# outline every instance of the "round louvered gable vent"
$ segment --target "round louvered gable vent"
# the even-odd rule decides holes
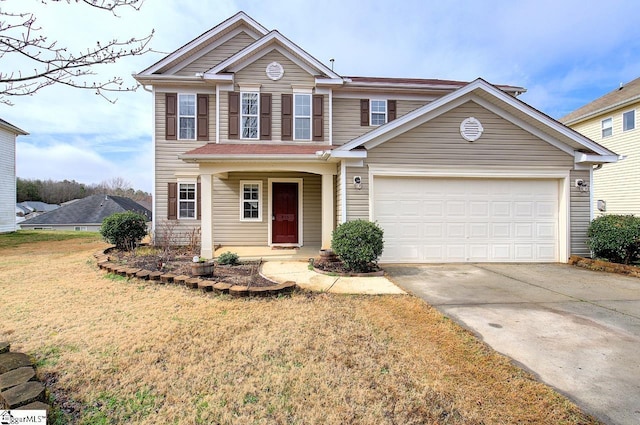
[[[273,62],[266,66],[266,74],[271,80],[276,81],[282,78],[284,74],[284,69],[282,65],[277,62]]]
[[[478,140],[481,136],[484,130],[482,125],[479,120],[473,117],[466,118],[468,119],[463,120],[460,126],[460,132],[463,138],[468,141],[471,142]]]

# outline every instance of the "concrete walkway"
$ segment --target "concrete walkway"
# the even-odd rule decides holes
[[[537,375],[544,382],[564,393],[587,412],[610,424],[640,425],[640,279],[582,269],[563,264],[452,264],[448,265],[388,265],[384,267],[392,280],[408,291],[425,299],[428,303],[473,331],[494,349],[510,357]]]
[[[385,294],[405,294],[405,292],[385,277],[348,277],[332,276],[321,274],[309,269],[308,262],[298,261],[281,261],[274,260],[263,263],[261,273],[270,279],[281,283],[287,281],[294,281],[302,288],[307,290],[345,294],[366,294],[370,295]]]

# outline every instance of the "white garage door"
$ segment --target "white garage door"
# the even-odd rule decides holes
[[[558,256],[558,180],[548,179],[473,179],[401,177],[374,177],[374,218],[384,230],[384,250],[381,262],[555,262]]]

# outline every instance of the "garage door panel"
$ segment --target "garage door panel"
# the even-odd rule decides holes
[[[375,219],[385,230],[385,248],[381,261],[440,262],[491,261],[556,261],[558,249],[558,180],[457,179],[388,177],[374,177],[373,211]]]

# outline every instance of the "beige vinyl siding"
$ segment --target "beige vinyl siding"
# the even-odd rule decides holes
[[[587,230],[590,223],[590,196],[589,192],[582,192],[576,187],[574,183],[576,179],[581,179],[590,184],[588,170],[572,170],[570,176],[570,255],[590,256],[590,251],[586,244],[587,234]]]
[[[156,210],[154,214],[155,232],[154,239],[156,243],[162,243],[168,239],[171,244],[183,245],[188,244],[193,232],[200,228],[200,220],[189,219],[167,220],[168,206],[168,182],[177,182],[177,175],[193,174],[195,179],[199,171],[197,164],[188,164],[178,158],[179,155],[201,146],[207,142],[192,140],[165,140],[165,113],[166,109],[164,93],[156,93],[155,104],[156,115],[155,124],[155,141],[156,145],[155,154],[155,202]],[[209,137],[212,142],[215,138],[215,95],[209,93]],[[180,92],[179,88],[174,92]]]
[[[277,51],[274,50],[249,65],[235,74],[235,83],[234,90],[239,91],[242,84],[261,84],[260,93],[272,93],[272,141],[281,141],[281,93],[289,94],[293,93],[292,85],[307,85],[312,88],[315,84],[315,80],[313,76]],[[220,96],[220,126],[221,130],[220,135],[222,141],[228,141],[228,92],[223,92]],[[284,75],[280,80],[274,81],[267,77],[265,72],[267,65],[274,61],[278,62],[284,67]],[[323,110],[324,116],[324,144],[329,142],[329,96],[325,93]],[[302,141],[299,143],[313,143],[310,141]]]
[[[201,57],[196,59],[177,72],[176,75],[191,76],[195,75],[195,73],[202,73],[207,71],[233,55],[255,41],[256,40],[245,32],[241,32],[232,38]]]
[[[16,230],[16,180],[15,153],[16,137],[13,133],[0,129],[0,233],[5,232],[12,232]]]
[[[360,99],[367,99],[370,94],[364,95],[360,98],[346,98],[334,97],[333,102],[333,145],[338,146],[342,145],[365,133],[377,128],[377,126],[360,126]],[[397,118],[428,103],[427,101],[405,100],[396,100],[396,118]],[[392,100],[394,96],[384,96]]]
[[[636,188],[640,183],[640,136],[640,102],[602,115],[573,127],[577,131],[583,134],[619,155],[627,156],[624,160],[611,164],[604,164],[602,168],[594,171],[593,180],[593,188],[594,214],[598,216],[604,214],[597,209],[597,199],[606,200],[606,214],[631,214],[640,215],[640,198],[637,194]],[[623,132],[623,113],[635,109],[635,129]],[[612,117],[613,129],[613,136],[602,138],[601,133],[601,120]]]
[[[347,197],[347,221],[358,219],[369,220],[369,194],[368,190],[370,186],[368,173],[368,169],[365,165],[364,167],[346,167],[347,181],[346,189]],[[361,176],[361,189],[356,189],[353,183],[352,183],[355,176]]]
[[[303,178],[303,209],[302,213],[303,225],[303,245],[321,245],[321,176],[305,173],[277,172],[275,173],[229,173],[228,178],[224,179],[213,177],[213,222],[214,244],[226,246],[237,246],[244,245],[253,246],[268,245],[268,221],[272,217],[268,210],[269,190],[268,179],[289,178]],[[245,180],[262,182],[262,222],[240,221],[240,182]]]
[[[503,167],[532,166],[573,168],[573,157],[489,111],[472,102],[468,102],[440,116],[370,150],[366,161],[371,164],[422,165],[486,167],[490,166]],[[465,141],[460,134],[460,122],[471,116],[477,118],[483,125],[484,131],[480,139],[474,142]]]

